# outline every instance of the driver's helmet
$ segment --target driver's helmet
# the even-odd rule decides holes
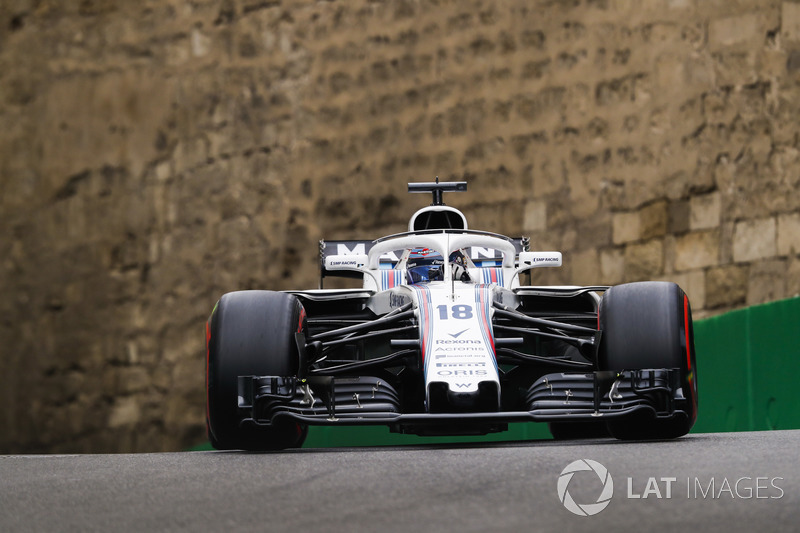
[[[467,262],[466,257],[462,250],[456,250],[451,253],[449,257],[450,263],[463,267],[467,267]]]
[[[466,282],[470,281],[470,277],[468,271],[468,262],[465,255],[462,250],[456,250],[450,254],[449,259],[452,270],[452,276],[454,280],[458,280]]]
[[[437,251],[426,248],[418,248],[411,250],[406,263],[408,283],[411,284],[423,283],[433,281],[443,281],[444,277],[444,259]]]

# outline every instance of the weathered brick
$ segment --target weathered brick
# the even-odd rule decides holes
[[[113,371],[112,380],[115,388],[120,394],[125,395],[143,391],[147,389],[151,384],[152,380],[146,367],[138,366],[132,366],[130,367],[115,367]]]
[[[598,283],[599,272],[598,271],[598,254],[595,248],[572,254],[571,261],[571,272],[573,283],[583,285],[590,285]]]
[[[668,211],[669,217],[669,232],[675,234],[680,234],[685,233],[689,230],[690,224],[690,215],[691,211],[689,201],[678,200],[670,202]]]
[[[141,409],[137,397],[120,397],[115,401],[107,423],[110,428],[117,428],[129,426],[133,426],[139,422],[141,418]]]
[[[612,220],[612,240],[614,244],[623,244],[639,240],[642,236],[641,231],[641,219],[638,212],[629,212],[627,213],[614,213]]]
[[[800,41],[800,3],[786,1],[781,3],[781,39],[787,42],[796,42]]]
[[[785,298],[786,294],[787,280],[786,281],[787,263],[785,260],[773,260],[771,261],[762,261],[751,264],[749,272],[746,303],[749,305],[754,305]]]
[[[705,292],[706,298],[705,307],[712,309],[720,307],[730,307],[742,305],[746,300],[749,268],[745,266],[728,265],[728,266],[711,268],[707,271]]]
[[[666,275],[659,278],[654,278],[654,280],[669,281],[676,283],[682,288],[689,298],[693,309],[702,309],[706,307],[706,274],[704,270],[698,270],[679,274]]]
[[[565,250],[574,250],[578,249],[577,247],[578,231],[574,228],[570,227],[565,229],[561,235],[561,240],[560,249]]]
[[[735,222],[722,222],[720,229],[720,258],[719,263],[722,265],[733,263],[733,237],[735,229]]]
[[[777,256],[776,231],[775,218],[767,218],[740,222],[736,223],[733,238],[733,260],[738,263],[771,258]]]
[[[193,57],[204,57],[209,53],[211,45],[211,39],[203,32],[198,28],[194,28],[191,33],[190,42],[191,40],[191,49]]]
[[[795,255],[800,254],[800,214],[795,213],[786,215],[780,215],[777,220],[777,249],[778,255],[784,256],[789,255]]]
[[[679,272],[712,266],[717,264],[719,256],[720,241],[719,236],[719,232],[715,230],[706,231],[692,232],[675,239],[675,260],[674,269]]]
[[[625,269],[625,258],[623,249],[619,248],[602,249],[599,256],[600,264],[600,280],[597,282],[612,285],[622,283],[624,279]]]
[[[657,237],[662,237],[667,233],[669,220],[668,209],[669,204],[665,201],[659,201],[643,207],[640,211],[640,219],[641,239],[645,240]]]
[[[712,20],[709,25],[709,44],[713,51],[724,47],[728,47],[733,45],[760,44],[760,28],[758,16],[752,13],[748,13],[742,15]]]
[[[630,281],[647,280],[661,275],[663,271],[663,262],[664,252],[663,241],[658,239],[654,239],[643,243],[632,244],[627,245],[624,252],[625,264],[625,280]]]
[[[707,229],[719,227],[721,218],[721,195],[718,191],[707,195],[692,197],[690,201],[690,230],[696,230]]]
[[[570,173],[568,176],[568,184],[570,188],[572,201],[570,204],[572,214],[577,218],[582,219],[588,218],[597,212],[599,205],[599,197],[597,187],[596,179],[591,175],[579,173]]]
[[[524,231],[536,231],[545,230],[547,227],[547,206],[546,202],[540,201],[530,201],[525,204],[525,211],[523,227]]]
[[[795,257],[790,259],[787,269],[786,278],[786,293],[787,297],[796,297],[800,296],[800,259]]]

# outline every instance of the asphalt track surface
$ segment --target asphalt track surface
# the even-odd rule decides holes
[[[132,455],[0,456],[0,532],[33,531],[312,531],[462,531],[597,531],[608,532],[633,531],[800,531],[800,431],[765,432],[693,435],[673,441],[624,443],[611,440],[559,442],[551,441],[371,448],[306,449],[275,453],[200,452]],[[568,512],[558,497],[557,481],[564,467],[579,459],[591,459],[604,465],[614,480],[613,496],[605,509],[593,516],[578,516]],[[603,490],[601,479],[591,471],[579,471],[565,487],[576,503],[594,503]]]

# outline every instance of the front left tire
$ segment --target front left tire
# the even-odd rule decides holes
[[[604,293],[601,303],[599,321],[602,336],[598,357],[599,370],[628,370],[676,368],[680,371],[680,397],[675,401],[680,410],[674,417],[665,419],[646,417],[608,422],[608,429],[613,437],[626,440],[672,439],[684,435],[693,427],[697,414],[697,379],[691,309],[688,298],[678,285],[668,282],[636,282],[613,287]]]

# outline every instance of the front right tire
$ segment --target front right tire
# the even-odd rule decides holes
[[[206,326],[207,356],[206,380],[207,398],[207,433],[212,446],[221,450],[240,449],[258,451],[276,450],[302,446],[308,428],[289,420],[280,420],[268,427],[240,427],[241,417],[238,407],[238,376],[293,376],[297,374],[299,360],[294,334],[305,329],[305,311],[295,295],[270,291],[240,291],[225,294],[216,305]]]

